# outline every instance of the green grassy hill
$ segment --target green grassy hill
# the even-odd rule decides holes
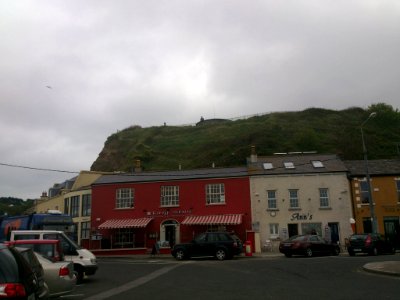
[[[371,112],[377,112],[376,117],[368,121],[364,128],[364,133],[370,159],[387,158],[398,158],[398,149],[400,141],[400,112],[383,103],[371,105],[367,110],[355,107],[339,111],[316,108],[312,108],[297,112],[281,112],[266,114],[245,119],[231,120],[207,120],[200,122],[195,126],[164,126],[144,128],[137,126],[132,126],[110,136],[105,143],[104,147],[99,156],[93,164],[90,170],[101,171],[131,171],[134,166],[136,159],[140,159],[144,170],[174,170],[179,168],[188,169],[210,167],[214,163],[216,167],[238,166],[246,164],[246,159],[250,154],[250,146],[255,144],[257,155],[270,155],[277,152],[317,151],[319,153],[330,153],[337,154],[344,159],[363,159],[360,125],[367,119]]]

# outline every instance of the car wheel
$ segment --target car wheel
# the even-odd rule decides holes
[[[370,253],[370,255],[376,256],[377,254],[378,256],[378,250],[375,246]]]
[[[351,256],[355,256],[355,252],[351,251],[348,251],[350,257]]]
[[[185,254],[184,250],[180,249],[176,251],[175,258],[178,260],[183,260],[185,258]]]
[[[292,257],[292,254],[288,252],[287,253],[286,251],[285,256],[288,258]]]
[[[84,272],[82,267],[78,265],[75,265],[74,272],[76,276],[77,280],[76,279],[77,284],[79,284],[83,282],[84,276]]]
[[[215,256],[218,260],[222,260],[221,261],[225,259],[227,255],[226,256],[226,251],[223,249],[218,249],[216,252]]]
[[[313,256],[313,252],[311,248],[307,248],[306,251],[306,256],[308,257],[312,257]]]

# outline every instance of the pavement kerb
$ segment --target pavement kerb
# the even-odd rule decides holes
[[[367,271],[368,272],[386,275],[395,276],[399,276],[400,278],[400,261],[385,261],[381,262],[376,262],[368,263],[363,266],[363,270]]]

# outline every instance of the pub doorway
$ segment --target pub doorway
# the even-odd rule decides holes
[[[170,247],[172,247],[176,244],[179,239],[179,225],[177,221],[173,220],[165,220],[161,225],[161,233],[160,240],[169,242]]]

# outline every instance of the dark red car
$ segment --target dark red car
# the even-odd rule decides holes
[[[326,241],[317,235],[297,235],[293,236],[286,240],[281,242],[279,246],[279,251],[287,257],[291,257],[293,255],[303,255],[309,257],[316,255],[339,255],[340,251],[340,247],[336,244],[331,243]]]

